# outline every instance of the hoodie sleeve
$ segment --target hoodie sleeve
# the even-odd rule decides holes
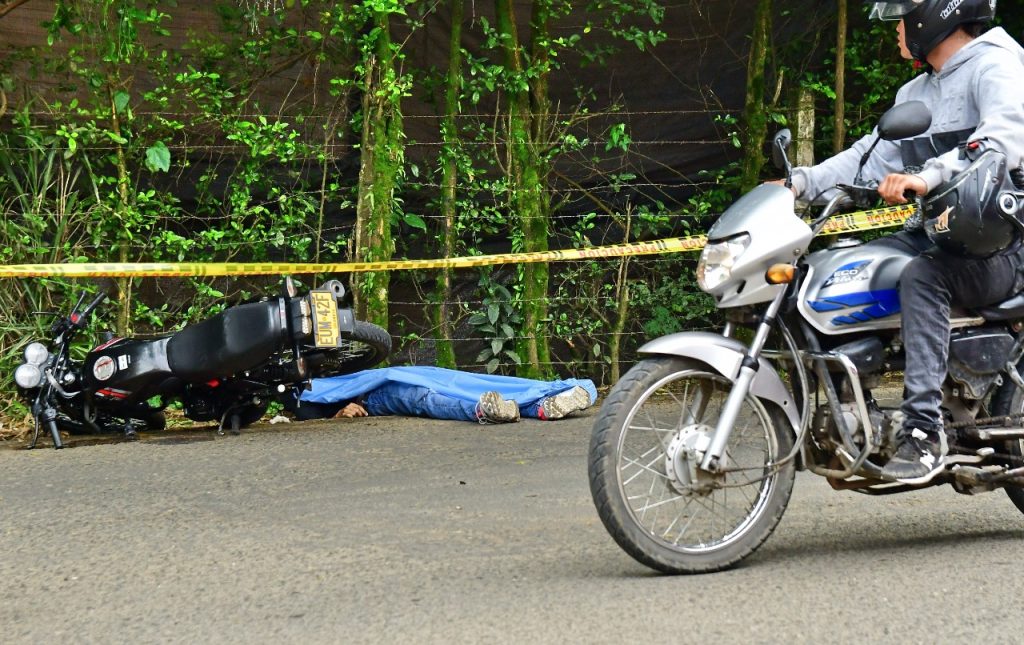
[[[793,172],[793,184],[797,197],[805,201],[815,202],[833,197],[832,187],[840,183],[853,184],[860,161],[878,135],[877,126],[871,134],[861,138],[850,147],[823,162],[812,167],[796,167]],[[862,181],[879,183],[889,174],[904,171],[899,143],[888,141],[879,141],[864,168]],[[893,105],[897,105],[907,100],[915,83],[920,83],[922,77],[917,77],[899,89]]]
[[[839,183],[852,184],[856,176],[860,161],[877,137],[877,129],[870,135],[864,136],[847,149],[821,163],[811,167],[800,167],[793,170],[793,183],[798,198],[809,202],[832,197],[832,188]],[[900,150],[896,143],[880,140],[864,168],[863,181],[879,181],[892,172],[902,172],[902,160]]]
[[[979,125],[968,140],[981,141],[986,147],[1004,152],[1007,156],[1010,169],[1019,166],[1024,158],[1024,64],[1011,52],[1003,51],[980,70],[973,80],[972,90],[980,113]],[[918,176],[925,181],[930,191],[967,167],[972,162],[960,158],[960,150],[954,149],[926,163]]]

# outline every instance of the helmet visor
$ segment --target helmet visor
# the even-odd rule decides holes
[[[913,2],[876,2],[873,7],[871,12],[869,18],[887,21],[896,21],[901,19],[908,13],[914,9],[915,5]]]

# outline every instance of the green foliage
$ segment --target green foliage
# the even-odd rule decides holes
[[[860,6],[850,3],[850,20],[852,27],[848,40],[846,55],[847,77],[846,100],[846,132],[850,142],[871,132],[881,114],[892,105],[897,90],[919,72],[914,69],[913,64],[900,58],[894,22],[867,21],[870,5]],[[826,104],[835,101],[834,78],[835,52],[834,47],[822,62],[822,71],[807,73],[801,81],[803,86],[812,90],[823,98]],[[833,155],[831,143],[836,125],[828,119],[823,119],[817,139],[816,158],[823,159]]]
[[[482,301],[482,310],[469,317],[469,323],[478,335],[484,339],[486,345],[476,358],[477,363],[484,364],[488,373],[494,373],[502,370],[504,364],[518,365],[523,361],[515,351],[516,329],[522,321],[521,315],[514,303],[512,295],[506,287],[492,280],[490,274],[485,274],[480,279],[479,286],[484,294]]]
[[[634,142],[629,117],[598,103],[598,88],[576,87],[576,104],[547,105],[546,83],[574,83],[573,64],[603,65],[624,48],[648,51],[665,41],[664,4],[650,0],[538,1],[538,16],[558,29],[521,28],[520,65],[506,61],[510,35],[483,12],[474,12],[462,42],[481,45],[463,52],[456,99],[458,117],[436,136],[446,144],[407,160],[406,147],[434,144],[407,140],[403,110],[411,95],[445,106],[445,72],[415,68],[403,51],[443,4],[403,0],[218,2],[210,30],[186,33],[174,20],[175,4],[151,0],[60,0],[47,24],[47,44],[0,62],[0,89],[20,99],[0,131],[0,260],[5,262],[168,261],[204,262],[345,260],[355,258],[357,206],[375,210],[383,227],[361,239],[372,258],[476,255],[529,248],[533,242],[575,248],[701,232],[739,195],[739,167],[735,162],[678,180],[693,190],[670,198],[643,175],[649,161]],[[715,306],[692,282],[693,259],[669,257],[551,264],[550,283],[532,295],[525,287],[547,279],[532,269],[458,274],[467,289],[447,297],[452,326],[484,346],[459,362],[509,374],[530,358],[516,348],[531,304],[548,306],[533,332],[556,340],[551,361],[539,369],[606,378],[648,336],[715,324]],[[272,280],[196,280],[123,282],[123,314],[138,332],[163,332],[205,317],[226,303],[265,293]],[[891,25],[870,24],[860,15],[850,36],[847,118],[851,137],[867,131],[912,70],[897,55]],[[82,284],[49,280],[20,282],[0,292],[0,373],[7,374],[25,339],[44,334],[47,322],[27,312],[63,310]],[[832,91],[831,60],[815,64],[808,73],[775,51],[776,78],[813,88],[825,107]],[[443,169],[454,163],[456,183],[452,249],[447,250],[437,222]],[[367,275],[355,294],[365,298],[387,286],[422,295],[422,275]],[[714,121],[722,148],[738,157],[746,143],[736,115],[718,111]],[[36,97],[7,72],[14,59],[29,62],[28,78],[46,78],[52,89]],[[358,186],[351,163],[373,157],[374,180]],[[532,243],[526,205],[549,220],[547,227]],[[430,332],[403,318],[404,342],[414,345]],[[781,125],[787,107],[766,99],[766,122]],[[117,311],[103,308],[96,328],[117,326]],[[830,124],[822,120],[817,139],[831,141]],[[523,117],[515,124],[510,117],[515,99]],[[273,92],[283,77],[291,83],[284,94]]]
[[[713,297],[700,291],[693,280],[694,262],[690,261],[666,261],[662,263],[661,279],[652,279],[636,284],[631,290],[634,309],[644,315],[637,315],[644,338],[652,338],[681,331],[712,328],[719,318]]]

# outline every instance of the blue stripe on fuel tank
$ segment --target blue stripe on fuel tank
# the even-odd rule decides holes
[[[831,322],[837,325],[851,325],[883,318],[897,314],[901,311],[898,290],[894,289],[859,292],[828,297],[821,300],[811,300],[806,303],[816,312],[821,313],[862,306],[866,308],[859,311],[833,318]]]

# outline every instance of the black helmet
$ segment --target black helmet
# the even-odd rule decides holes
[[[923,62],[931,51],[961,25],[991,21],[995,15],[997,0],[904,0],[893,2],[874,2],[871,17],[886,20],[905,19],[905,31],[907,46],[914,59]]]
[[[952,254],[974,257],[987,257],[1009,246],[1014,240],[1016,227],[1002,215],[997,203],[1000,192],[1008,186],[1007,157],[999,151],[989,149],[985,151],[965,170],[930,192],[923,205],[924,226],[929,239],[940,248]]]

